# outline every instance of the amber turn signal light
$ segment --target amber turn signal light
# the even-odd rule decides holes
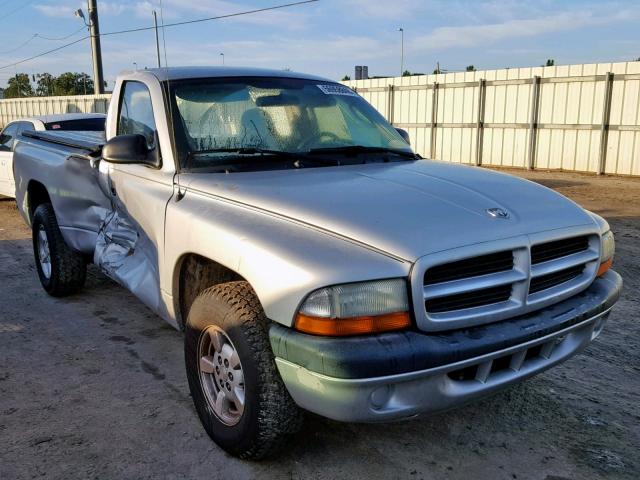
[[[613,259],[611,257],[610,259],[606,261],[601,263],[597,273],[598,278],[599,277],[603,275],[611,268],[613,263]]]
[[[298,331],[314,335],[331,336],[346,336],[370,334],[405,329],[411,326],[410,315],[406,312],[400,312],[373,316],[363,316],[348,318],[325,318],[308,316],[303,314],[297,314],[295,326]]]

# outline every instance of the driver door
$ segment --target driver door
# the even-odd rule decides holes
[[[144,265],[132,271],[129,277],[118,279],[124,284],[145,303],[157,313],[163,315],[164,311],[160,289],[160,272],[164,250],[165,212],[174,190],[173,181],[175,167],[164,161],[165,164],[158,168],[141,164],[108,164],[108,172],[110,193],[113,206],[124,223],[132,226],[139,237],[133,254],[142,256]],[[162,157],[161,145],[157,143],[157,129],[156,118],[161,118],[164,106],[161,99],[153,98],[147,84],[137,81],[125,81],[120,90],[116,131],[116,135],[141,134],[146,137],[149,148],[158,148]],[[170,154],[164,151],[166,158],[171,158]]]

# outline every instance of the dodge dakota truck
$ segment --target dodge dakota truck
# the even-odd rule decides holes
[[[123,73],[116,82],[104,132],[24,131],[15,148],[16,197],[22,215],[32,229],[35,260],[40,283],[51,296],[65,296],[81,290],[89,262],[128,289],[158,315],[183,332],[186,373],[195,408],[207,433],[223,449],[242,458],[258,459],[274,453],[300,426],[304,410],[345,422],[382,422],[448,409],[500,390],[566,360],[599,336],[622,287],[621,277],[613,271],[614,237],[606,221],[551,190],[537,184],[486,169],[422,159],[411,150],[406,133],[396,129],[354,91],[337,82],[297,73],[248,68],[162,68]]]

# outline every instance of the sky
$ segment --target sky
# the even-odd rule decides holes
[[[437,61],[445,70],[458,71],[472,64],[478,69],[537,66],[552,58],[559,64],[588,63],[636,60],[640,55],[640,0],[559,1],[545,0],[401,0],[385,1],[363,0],[320,0],[315,3],[274,11],[165,29],[166,61],[169,66],[188,65],[217,65],[224,64],[285,69],[317,74],[334,79],[353,74],[354,65],[368,65],[370,75],[399,75],[401,60],[401,27],[404,31],[404,67],[413,72],[432,73]],[[15,73],[61,73],[65,71],[92,72],[89,39],[66,48],[16,66],[11,64],[82,38],[86,33],[79,18],[72,14],[78,7],[87,12],[87,2],[80,0],[0,0],[0,87]],[[157,10],[161,22],[168,23],[245,11],[290,2],[295,0],[98,0],[101,33],[153,25],[152,10]],[[155,34],[149,31],[102,37],[105,76],[110,90],[119,71],[156,66]]]

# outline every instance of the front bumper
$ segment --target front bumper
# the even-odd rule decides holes
[[[366,337],[340,338],[313,337],[278,325],[271,326],[270,338],[279,371],[294,401],[303,408],[335,420],[355,422],[387,421],[423,413],[441,411],[480,398],[556,365],[582,350],[600,333],[612,307],[619,297],[623,281],[617,273],[611,271],[596,280],[588,289],[567,300],[524,316],[492,324],[435,334],[412,332],[390,333]]]

